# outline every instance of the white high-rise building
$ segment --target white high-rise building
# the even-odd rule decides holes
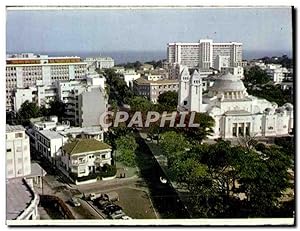
[[[6,110],[10,111],[14,109],[14,102],[13,98],[15,90],[18,88],[24,88],[35,87],[38,85],[50,85],[57,80],[76,80],[81,79],[85,77],[87,72],[87,64],[81,61],[80,57],[75,56],[69,57],[48,57],[48,55],[35,55],[31,53],[24,53],[26,54],[7,55],[6,60]]]
[[[233,42],[225,43],[213,43],[213,40],[207,39],[202,39],[196,43],[182,43],[178,42],[172,43],[168,43],[167,52],[167,60],[170,64],[177,63],[187,66],[191,68],[209,69],[211,67],[220,70],[222,66],[229,66],[234,67],[242,65],[242,43]]]

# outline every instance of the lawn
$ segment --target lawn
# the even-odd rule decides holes
[[[119,177],[120,175],[121,174],[125,174],[123,173],[127,174],[124,176],[128,177],[132,177],[136,175],[138,175],[138,171],[136,167],[128,167],[126,166],[122,163],[117,161],[116,164],[117,169],[117,173],[116,176]]]
[[[156,217],[152,204],[148,195],[145,191],[135,189],[131,188],[120,188],[122,189],[113,190],[116,191],[119,195],[119,201],[115,203],[122,207],[124,212],[129,216],[135,219],[156,219]]]

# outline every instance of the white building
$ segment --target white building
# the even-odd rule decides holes
[[[276,84],[278,84],[282,82],[289,73],[288,69],[283,67],[279,64],[267,64],[265,70],[270,77],[272,81]]]
[[[133,72],[135,73],[124,73],[123,75],[124,81],[125,81],[127,86],[131,88],[133,87],[133,81],[141,77],[140,73],[139,73]]]
[[[148,73],[144,75],[144,79],[148,80],[149,81],[156,81],[165,79],[165,77],[163,75],[159,74],[154,74]]]
[[[31,119],[31,128],[26,131],[30,138],[31,147],[35,149],[37,152],[45,157],[51,162],[55,165],[57,159],[61,154],[61,147],[71,138],[81,138],[90,139],[92,138],[96,140],[103,141],[104,132],[100,126],[86,127],[70,127],[70,123],[58,123],[58,120],[56,116],[51,116],[49,119],[45,118],[39,118]]]
[[[85,63],[87,63],[87,66],[88,70],[102,69],[106,69],[114,67],[114,59],[110,57],[106,57],[100,56],[98,57],[89,57],[84,60]]]
[[[202,95],[202,78],[196,70],[191,76],[187,67],[182,70],[179,86],[178,110],[183,111],[193,111],[207,113],[215,120],[214,132],[210,138],[234,138],[247,135],[256,136],[287,136],[293,129],[293,106],[288,103],[280,107],[275,103],[249,95],[243,83],[238,77],[228,73],[222,75],[215,80],[213,85],[209,89],[208,93]]]
[[[231,73],[231,74],[236,76],[240,79],[244,79],[244,68],[240,66],[238,67],[221,67],[221,72],[224,73],[229,73],[227,72]]]
[[[26,135],[24,127],[20,125],[13,126],[11,125],[6,125],[6,177],[8,178],[23,177],[29,175],[31,172],[30,145],[29,142],[29,137]]]
[[[91,173],[94,173],[100,170],[106,164],[111,165],[111,147],[103,142],[93,139],[75,139],[68,142],[62,147],[61,165],[69,174],[72,173],[79,177],[87,176]]]
[[[32,102],[36,103],[39,107],[44,106],[47,108],[49,107],[49,103],[57,98],[57,88],[54,83],[51,85],[43,85],[34,87],[24,88],[16,88],[14,93],[13,100],[13,109],[14,111],[18,111],[21,107],[21,106],[25,101]]]
[[[39,196],[35,192],[32,185],[33,185],[32,181],[38,177],[33,177],[31,170],[30,145],[29,141],[29,137],[26,135],[24,127],[20,125],[6,125],[6,203],[6,220],[32,220],[39,219],[39,214],[37,209],[39,202]]]
[[[32,102],[36,101],[37,99],[36,95],[33,93],[38,91],[36,87],[31,87],[29,88],[22,88],[16,89],[13,97],[11,97],[13,100],[13,105],[12,103],[13,109],[14,111],[18,111],[21,107],[21,106],[25,101]]]
[[[19,88],[23,88],[34,87],[37,85],[51,85],[54,81],[59,80],[66,80],[81,79],[85,77],[87,69],[86,67],[86,63],[81,61],[80,57],[75,56],[69,57],[48,57],[48,55],[35,55],[31,53],[25,53],[27,54],[7,55],[6,60],[6,110],[8,111],[13,110],[13,105],[14,101],[13,98],[15,89]]]
[[[242,60],[242,43],[233,42],[227,43],[213,43],[213,40],[207,39],[202,39],[196,43],[178,43],[180,42],[172,43],[168,43],[167,52],[167,59],[169,63],[177,63],[193,68],[208,69],[211,67],[218,69],[224,66],[233,66],[231,67],[241,66]]]

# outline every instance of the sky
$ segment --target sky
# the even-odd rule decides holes
[[[168,42],[196,42],[202,38],[210,38],[217,42],[226,42],[233,41],[242,42],[244,50],[256,51],[260,50],[267,51],[292,51],[292,29],[291,8],[203,8],[151,9],[120,9],[76,10],[72,9],[46,10],[8,10],[6,16],[6,52],[62,52],[73,51],[84,52],[97,51],[101,52],[114,51],[165,51]]]

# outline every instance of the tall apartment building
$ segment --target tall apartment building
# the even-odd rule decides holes
[[[107,97],[101,81],[97,81],[89,82],[85,83],[81,81],[58,81],[57,84],[57,95],[58,99],[66,104],[66,118],[63,119],[70,121],[71,125],[78,126],[86,127],[91,126],[98,126],[101,114],[107,111]]]
[[[30,149],[29,138],[25,132],[24,126],[18,125],[12,126],[10,125],[6,125],[6,170],[7,178],[23,177],[31,174],[31,168]]]
[[[87,72],[86,63],[81,61],[80,57],[75,56],[69,57],[48,57],[48,55],[36,55],[32,53],[25,53],[27,54],[8,55],[6,58],[6,110],[10,111],[14,109],[14,102],[13,98],[16,88],[25,88],[34,87],[38,85],[51,85],[54,81],[59,80],[74,80],[81,79],[85,77]]]
[[[242,62],[242,43],[233,42],[225,43],[213,43],[213,40],[207,39],[202,39],[196,43],[177,43],[179,42],[172,43],[168,43],[167,50],[167,59],[169,64],[178,63],[186,66],[190,68],[208,69],[211,67],[220,70],[222,66],[232,67],[241,66]]]

